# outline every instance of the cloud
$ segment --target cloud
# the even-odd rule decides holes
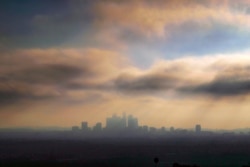
[[[219,69],[223,69],[222,70],[218,71],[216,75],[212,81],[199,84],[193,86],[189,86],[181,88],[180,90],[187,93],[203,95],[208,95],[213,97],[240,96],[248,95],[250,92],[250,77],[249,79],[250,71],[250,65],[248,61],[248,64],[239,64],[235,63],[230,65],[229,64],[222,66],[220,65]]]
[[[122,91],[133,93],[142,93],[159,92],[174,89],[185,80],[187,81],[187,79],[181,75],[180,74],[187,72],[185,66],[181,67],[179,62],[159,62],[147,70],[141,70],[137,69],[129,70],[123,72],[113,81],[115,86],[114,85],[115,89]]]
[[[21,101],[32,100],[32,101],[41,100],[52,99],[56,97],[57,96],[49,95],[37,95],[27,92],[19,92],[15,90],[0,90],[0,106],[13,105],[13,104]]]
[[[10,71],[17,72],[21,71],[31,73],[33,68],[34,73],[39,73],[46,76],[50,75],[57,75],[55,74],[64,71],[63,75],[68,75],[72,76],[73,73],[76,74],[88,75],[88,77],[98,75],[101,77],[102,74],[108,74],[112,75],[116,73],[117,70],[126,66],[128,62],[125,56],[115,51],[100,49],[94,49],[90,48],[82,49],[58,49],[52,48],[50,49],[24,49],[11,51],[9,52],[7,51],[1,54],[0,56],[2,68],[1,73],[12,72]]]
[[[209,75],[205,78],[203,76],[211,70],[203,71],[206,67],[204,63],[200,58],[191,57],[182,58],[173,60],[160,60],[154,63],[150,68],[145,70],[134,68],[129,68],[125,70],[121,71],[121,73],[113,80],[114,88],[119,91],[125,92],[140,93],[149,93],[156,92],[160,93],[162,92],[166,93],[168,91],[176,90],[177,88],[188,84],[199,83],[205,80],[209,80],[213,76]],[[210,62],[209,58],[203,58],[206,59]]]
[[[176,78],[164,75],[156,74],[152,74],[154,75],[146,75],[137,77],[127,76],[122,75],[118,77],[115,81],[115,84],[118,89],[128,91],[134,91],[132,92],[139,91],[152,91],[165,90],[173,88],[175,83],[177,79]]]
[[[250,16],[247,12],[247,8],[250,4],[245,1],[237,1],[237,4],[233,1],[199,1],[195,0],[187,1],[149,1],[145,0],[135,1],[125,1],[121,2],[108,0],[106,1],[96,1],[91,5],[93,19],[90,27],[96,32],[90,32],[79,37],[79,43],[87,43],[82,40],[88,38],[88,44],[92,44],[96,46],[115,49],[123,49],[128,52],[135,62],[142,66],[141,59],[144,59],[144,66],[149,67],[151,62],[158,58],[170,58],[177,57],[188,54],[202,55],[218,53],[230,53],[247,49],[250,43],[249,39],[250,33],[249,29],[250,25],[249,21]],[[82,8],[80,4],[78,8]],[[86,34],[91,34],[90,36]]]
[[[185,52],[192,53],[203,53],[207,52],[211,53],[220,52],[233,48],[243,49],[248,47],[249,41],[249,13],[248,15],[249,2],[245,1],[214,1],[206,0],[202,1],[192,0],[177,1],[173,0],[163,1],[150,1],[146,0],[132,1],[124,1],[120,2],[111,0],[100,1],[96,1],[78,2],[79,1],[57,3],[52,2],[33,4],[35,10],[23,10],[28,13],[29,17],[21,16],[17,18],[11,15],[7,14],[2,21],[8,23],[3,25],[2,37],[0,41],[4,46],[9,48],[22,47],[30,48],[34,47],[45,48],[66,46],[67,47],[94,47],[134,51],[140,52],[145,57],[142,50],[161,51],[163,54],[168,53],[168,58],[174,54],[179,55]],[[48,9],[44,10],[44,6],[59,6],[56,10],[52,12]],[[5,11],[12,9],[13,11],[15,4],[5,6]],[[31,4],[26,3],[20,8],[30,7]],[[7,22],[10,17],[12,22]]]
[[[59,85],[64,83],[85,73],[89,75],[91,75],[92,74],[88,71],[80,68],[81,67],[77,67],[61,64],[44,64],[46,65],[41,65],[30,67],[29,68],[14,72],[14,73],[7,74],[10,80],[22,81],[23,82],[35,84],[57,84]]]
[[[216,97],[227,97],[229,96],[234,97],[248,95],[250,92],[250,59],[248,58],[248,54],[244,55],[237,55],[198,57],[194,57],[182,58],[174,60],[164,61],[160,61],[147,70],[141,71],[137,74],[132,71],[123,73],[113,81],[115,89],[124,93],[130,93],[139,94],[143,93],[149,94],[156,93],[168,95],[175,95],[187,97],[187,95],[192,96],[197,95],[207,97],[205,96]]]
[[[232,81],[231,79],[228,79],[224,80],[216,80],[210,83],[205,84],[187,88],[181,89],[184,91],[186,91],[195,94],[205,94],[210,95],[214,97],[236,96],[241,95],[246,95],[250,93],[250,80],[246,80]]]
[[[55,46],[60,46],[72,38],[79,35],[77,34],[88,28],[88,23],[91,22],[91,12],[88,11],[92,9],[91,8],[86,1],[84,3],[85,7],[82,5],[81,15],[78,10],[72,9],[71,4],[68,0],[64,1],[57,1],[53,2],[47,1],[39,2],[35,3],[30,1],[24,2],[20,7],[20,3],[16,1],[11,3],[6,1],[6,2],[1,3],[1,10],[3,13],[1,19],[0,17],[1,22],[5,22],[6,24],[1,25],[0,32],[1,36],[0,43],[4,43],[8,48],[18,48],[23,47],[28,48],[37,47],[41,48],[42,47],[49,48]],[[22,10],[23,15],[19,15],[19,13],[16,9],[17,5],[20,10]],[[77,6],[79,2],[75,1],[75,6]],[[12,20],[11,22],[8,20]]]
[[[126,59],[119,53],[107,50],[89,49],[79,49],[81,50],[73,49],[27,49],[25,50],[18,50],[3,52],[0,58],[1,65],[0,76],[0,98],[3,103],[12,102],[16,103],[25,99],[30,101],[35,100],[43,100],[48,97],[61,98],[71,98],[69,95],[69,91],[81,88],[82,89],[97,89],[97,85],[106,81],[117,74],[119,70],[125,67],[127,63]]]
[[[3,53],[0,57],[2,64],[0,74],[1,83],[0,88],[2,103],[6,101],[16,102],[23,101],[23,99],[30,100],[43,100],[47,98],[62,99],[73,103],[72,100],[81,101],[81,95],[77,95],[73,92],[79,92],[84,95],[88,92],[96,92],[96,94],[115,94],[119,92],[120,95],[156,96],[167,97],[184,97],[197,95],[201,97],[227,97],[229,96],[234,97],[248,95],[249,91],[250,60],[248,52],[244,53],[223,55],[210,55],[202,57],[194,56],[187,57],[170,60],[159,60],[147,69],[141,69],[134,66],[125,58],[125,56],[113,51],[96,49],[32,49],[30,50],[18,50],[11,52]],[[84,100],[89,98],[84,96]]]
[[[197,25],[202,28],[204,32],[212,29],[214,24],[219,23],[226,25],[245,29],[245,28],[250,26],[249,19],[250,15],[246,14],[246,11],[235,7],[234,3],[230,2],[220,3],[213,3],[210,1],[206,1],[202,2],[193,0],[194,1],[183,1],[179,2],[170,0],[171,1],[157,1],[153,2],[143,1],[127,1],[122,3],[114,1],[106,1],[102,3],[97,3],[95,11],[96,11],[97,23],[104,26],[113,26],[124,27],[132,31],[134,31],[147,37],[157,36],[160,37],[166,37],[171,33],[171,29],[184,25],[189,22]]]

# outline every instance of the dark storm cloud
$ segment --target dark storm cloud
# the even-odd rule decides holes
[[[114,85],[114,89],[120,91],[124,93],[149,93],[157,92],[157,93],[169,91],[169,90],[174,91],[180,95],[198,95],[216,97],[222,97],[246,95],[250,93],[250,80],[249,76],[250,70],[249,66],[246,63],[245,65],[236,63],[232,64],[222,63],[218,60],[211,64],[205,69],[209,70],[209,68],[217,69],[213,75],[213,79],[207,79],[202,76],[204,78],[199,78],[198,76],[192,75],[198,72],[196,68],[190,69],[193,66],[187,66],[179,64],[171,63],[173,65],[166,65],[163,69],[156,71],[147,72],[142,75],[123,74],[118,77],[113,81]],[[207,73],[205,71],[204,75]],[[210,75],[209,73],[206,74]]]
[[[9,75],[9,77],[14,79],[12,80],[17,80],[25,82],[40,84],[61,84],[70,80],[82,74],[87,73],[87,70],[82,69],[78,67],[68,65],[60,64],[51,64],[47,65],[39,65],[35,67],[29,67],[28,69],[24,69],[20,71],[14,73]]]
[[[80,82],[68,82],[66,83],[62,86],[66,89],[73,90],[94,90],[92,89],[99,90],[107,90],[111,88],[110,86],[109,86],[105,83],[96,84],[83,82],[79,83]]]
[[[54,97],[54,100],[71,99],[76,99],[80,98],[75,96],[76,91],[83,91],[79,94],[83,94],[89,90],[99,90],[106,91],[106,80],[108,80],[114,75],[112,71],[117,71],[123,64],[123,58],[115,52],[95,49],[78,50],[72,49],[49,49],[45,50],[39,49],[34,49],[32,50],[15,50],[11,52],[2,52],[0,58],[1,65],[0,72],[0,103],[14,104],[26,99],[28,101],[32,103],[33,100],[40,100],[42,101],[48,97]]]
[[[211,67],[220,69],[222,69],[217,71],[217,73],[212,81],[194,85],[187,85],[178,89],[181,93],[209,95],[213,97],[235,96],[246,95],[250,93],[250,80],[249,75],[250,71],[250,67],[248,63],[244,64],[239,64],[235,63],[230,65],[226,63],[220,63],[218,62],[212,65],[211,66]]]
[[[250,80],[236,80],[228,79],[222,80],[218,79],[213,81],[212,82],[194,86],[180,88],[180,91],[183,93],[200,94],[209,95],[215,97],[232,96],[245,95],[250,93]]]
[[[51,99],[56,97],[57,96],[50,94],[52,95],[37,95],[31,92],[27,91],[20,91],[13,89],[11,90],[0,90],[0,107],[9,105],[13,105],[21,101],[30,100],[34,101],[39,100]]]
[[[33,101],[40,100],[45,100],[51,98],[55,98],[61,95],[55,92],[65,91],[69,88],[66,88],[66,83],[71,81],[73,79],[82,75],[86,76],[88,72],[82,68],[77,67],[68,65],[58,64],[48,64],[46,65],[38,65],[34,67],[29,67],[25,69],[19,69],[14,72],[5,74],[0,77],[1,84],[0,85],[0,106],[13,104],[25,100]],[[51,91],[49,91],[47,87],[50,87]]]
[[[148,75],[147,75],[136,77],[122,75],[117,78],[114,82],[115,86],[115,88],[122,91],[126,91],[131,92],[129,91],[136,92],[143,92],[158,91],[172,89],[178,80],[177,77],[173,76],[169,76],[160,74],[150,74]]]
[[[135,93],[142,92],[146,93],[155,92],[162,92],[170,90],[174,90],[184,95],[187,94],[200,95],[198,94],[205,95],[209,95],[213,97],[234,96],[250,94],[250,80],[244,80],[232,78],[218,78],[208,83],[193,85],[187,82],[185,85],[185,80],[175,77],[159,76],[155,75],[152,75],[140,77],[133,78],[125,77],[120,77],[115,80],[115,89],[126,93],[126,92],[130,93],[131,92]],[[181,83],[182,87],[177,85]]]

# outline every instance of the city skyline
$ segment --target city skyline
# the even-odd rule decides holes
[[[198,124],[210,129],[227,129],[246,128],[250,127],[250,21],[250,1],[246,0],[182,0],[161,0],[157,1],[141,0],[136,1],[130,0],[125,1],[107,0],[88,0],[84,1],[58,0],[53,1],[45,0],[0,0],[0,67],[0,128],[39,127],[57,126],[62,127],[69,127],[85,119],[91,126],[100,121],[103,125],[107,116],[116,113],[120,115],[124,112],[140,119],[140,123],[155,127],[169,126],[190,128]]]
[[[80,123],[82,124],[79,126],[76,125],[72,126],[71,130],[74,131],[81,131],[82,133],[93,132],[97,132],[97,133],[102,131],[107,132],[120,133],[124,131],[136,133],[137,132],[143,132],[145,133],[150,132],[154,132],[158,131],[163,132],[177,132],[186,131],[189,129],[177,128],[175,130],[175,127],[171,126],[168,128],[164,126],[160,127],[161,128],[145,125],[140,125],[139,122],[138,118],[137,118],[132,115],[130,115],[126,116],[126,113],[123,113],[122,116],[118,116],[115,114],[112,115],[112,117],[107,117],[105,127],[104,125],[103,127],[101,122],[97,122],[93,127],[89,126],[88,122],[84,121]],[[196,124],[194,128],[194,132],[198,133],[198,134],[202,132],[202,129],[200,124]]]

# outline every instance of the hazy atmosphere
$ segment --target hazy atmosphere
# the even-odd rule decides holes
[[[245,128],[250,126],[250,0],[158,0],[154,1],[146,0],[124,0],[119,1],[111,0],[73,0],[44,0],[40,1],[26,0],[1,0],[0,5],[0,128],[15,127],[70,127],[86,120],[91,126],[98,122],[105,123],[105,118],[115,113],[119,115],[123,113],[132,114],[139,119],[139,124],[160,127],[167,127],[192,128],[196,124],[201,124],[203,128],[224,129]]]

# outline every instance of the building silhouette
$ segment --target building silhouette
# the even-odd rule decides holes
[[[128,129],[132,130],[133,129],[137,129],[138,127],[138,119],[133,117],[134,116],[130,115],[128,117]]]
[[[126,128],[126,115],[123,115],[123,117],[116,116],[116,115],[115,113],[112,117],[108,117],[106,120],[106,129],[109,130],[121,130]]]
[[[200,133],[201,131],[201,125],[197,124],[195,127],[195,131],[196,133]]]
[[[97,124],[93,127],[93,131],[96,132],[101,132],[102,130],[102,125],[99,121],[99,123],[95,123]]]
[[[81,125],[81,130],[84,131],[88,131],[89,130],[88,123],[89,122],[82,122]]]
[[[72,127],[71,131],[78,132],[74,134],[85,136],[83,137],[98,137],[102,136],[107,137],[114,137],[147,136],[156,136],[163,137],[169,135],[175,136],[192,135],[193,135],[195,131],[196,134],[203,134],[200,136],[208,135],[212,135],[213,133],[209,131],[202,131],[201,125],[200,124],[196,124],[194,128],[194,132],[193,130],[186,129],[182,129],[178,128],[176,130],[173,126],[168,128],[164,127],[158,128],[145,125],[141,126],[139,126],[138,119],[132,115],[127,116],[124,112],[122,116],[118,116],[114,114],[110,117],[106,117],[106,127],[103,127],[102,123],[101,122],[97,122],[93,127],[89,127],[87,121],[85,121],[81,122],[81,126],[72,126]]]

